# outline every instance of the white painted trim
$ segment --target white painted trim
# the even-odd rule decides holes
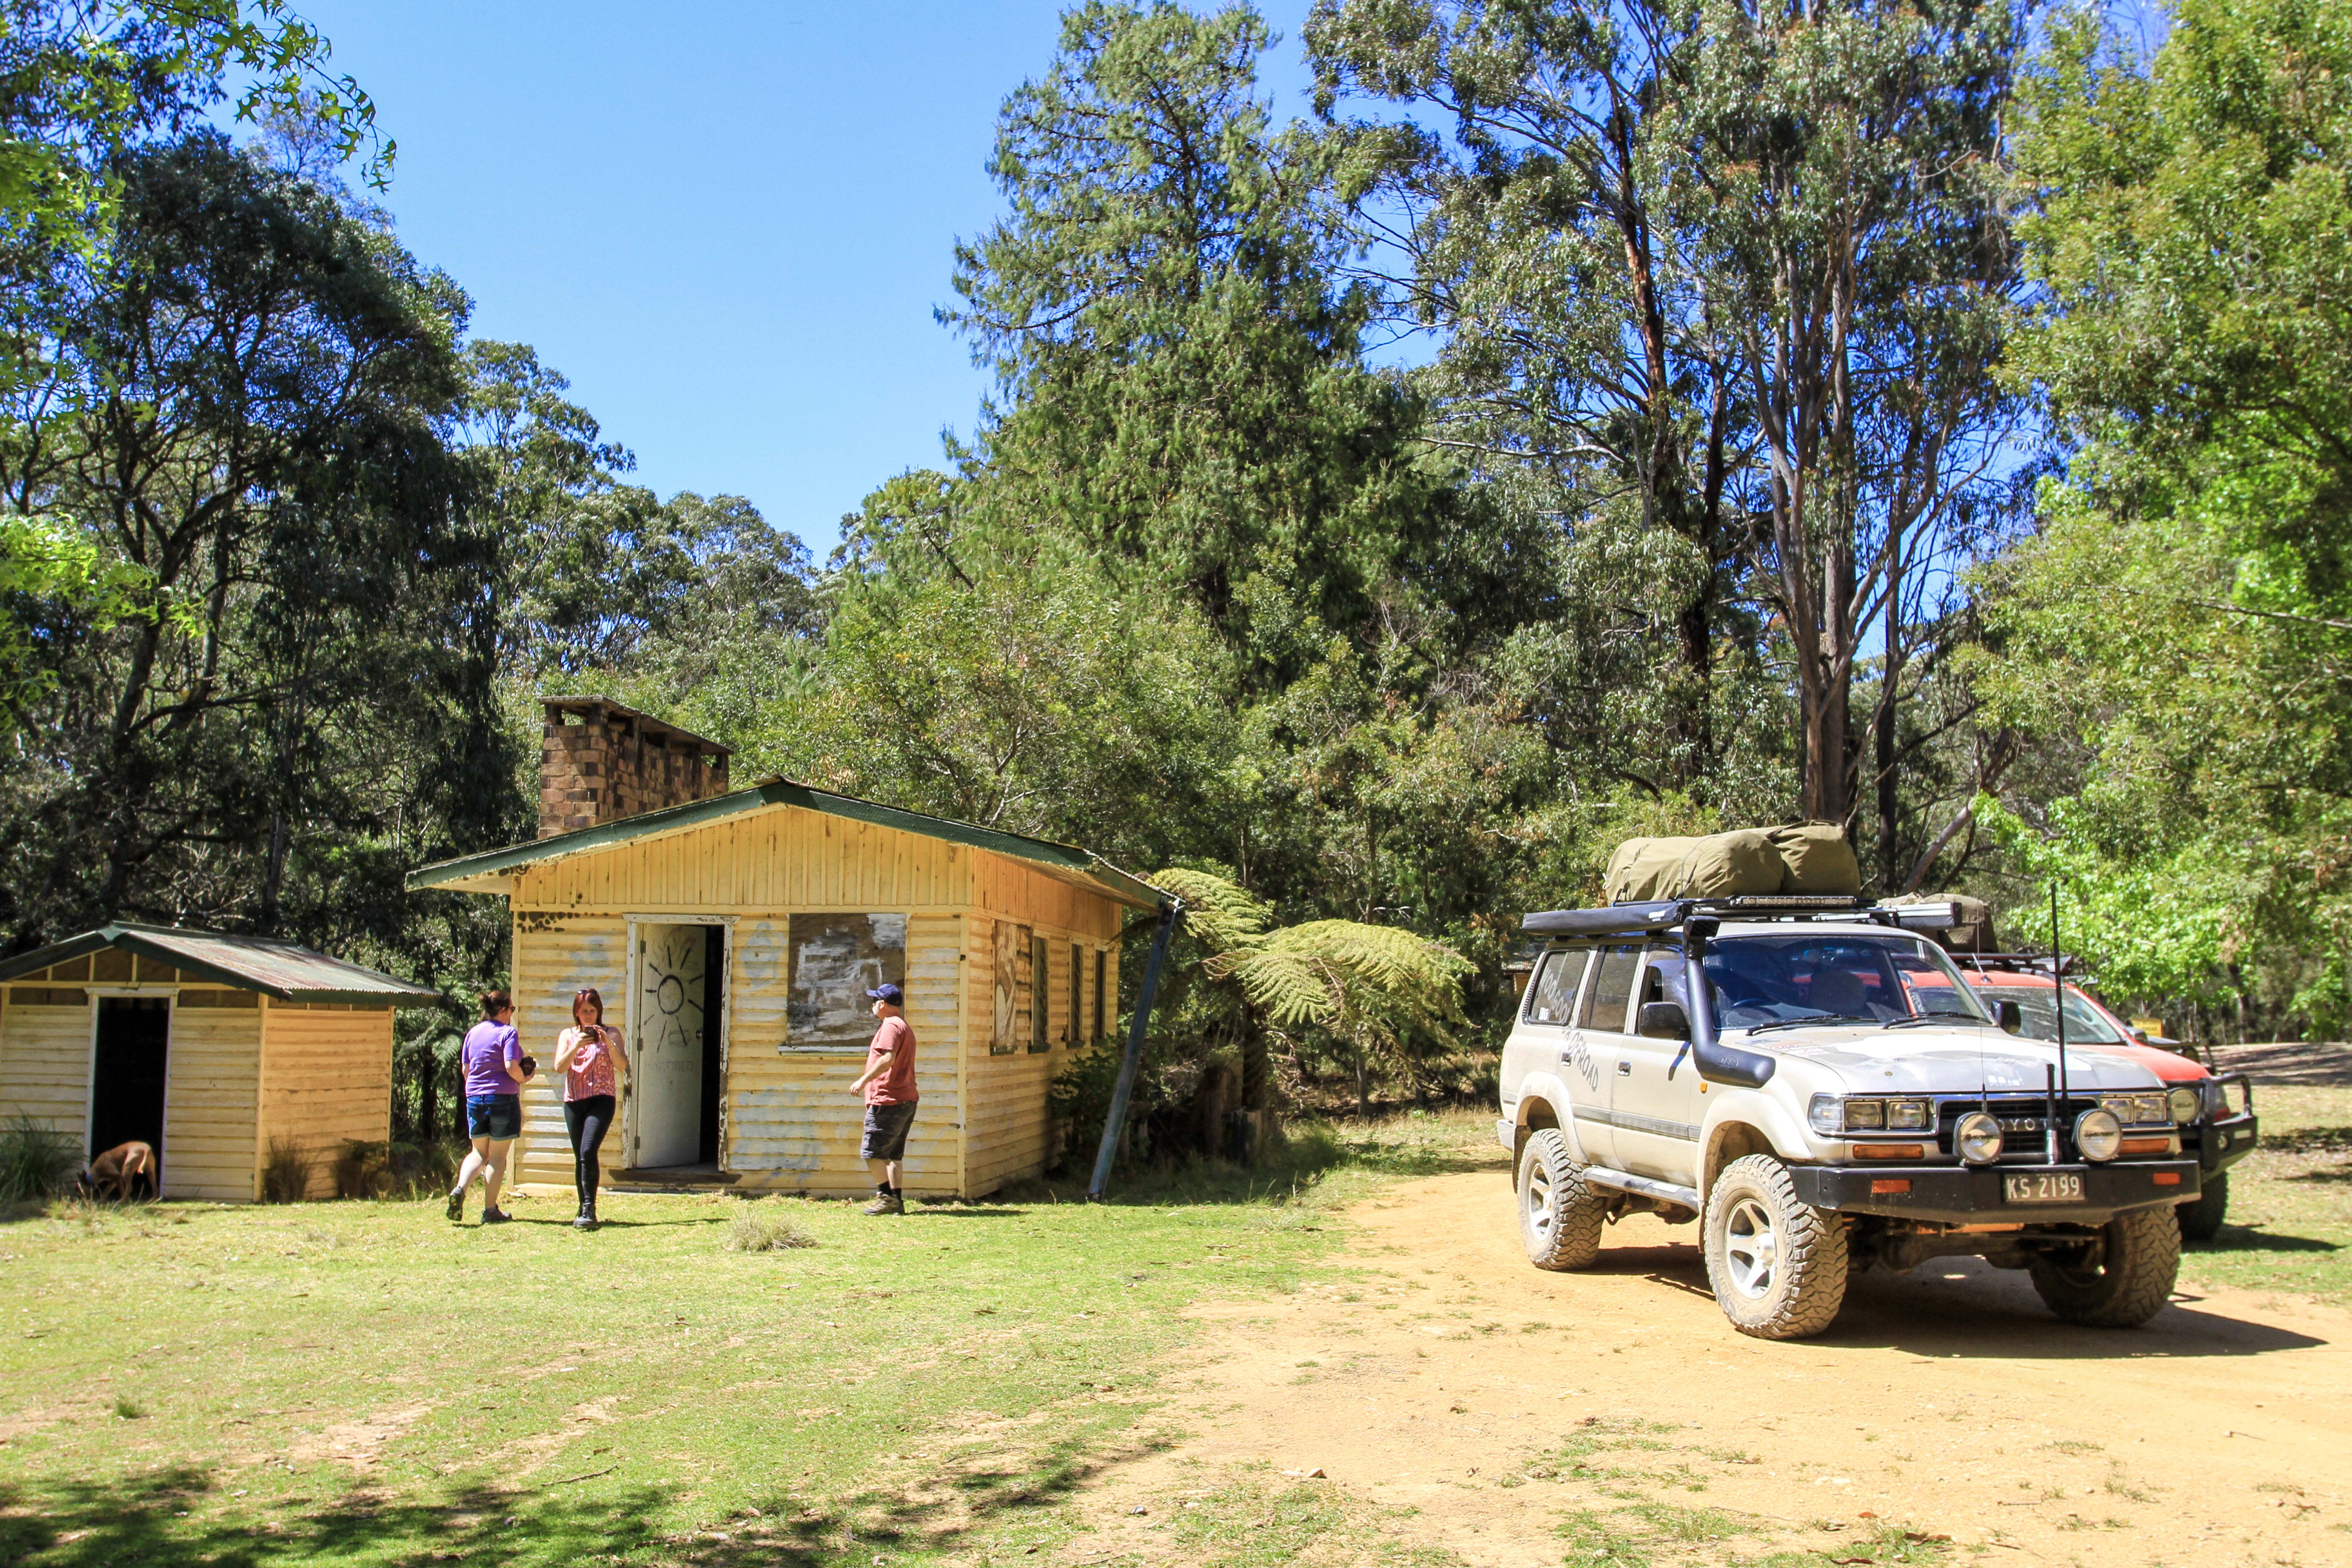
[[[85,1166],[96,1152],[90,1147],[94,1122],[95,1066],[99,995],[93,992],[85,1005],[89,1012],[88,1029],[89,1039],[85,1072],[85,1101],[81,1141],[82,1157]]]

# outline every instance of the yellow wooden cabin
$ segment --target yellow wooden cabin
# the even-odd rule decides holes
[[[159,1151],[163,1197],[256,1202],[273,1142],[299,1150],[310,1164],[312,1195],[331,1195],[333,1162],[346,1142],[389,1140],[394,1008],[439,1003],[438,994],[291,943],[177,928],[114,924],[0,963],[0,1120],[24,1116],[70,1140],[86,1158],[127,1141],[144,1141]]]
[[[851,1091],[875,1025],[864,992],[887,981],[902,986],[916,1040],[920,1109],[908,1147],[904,1182],[910,1194],[977,1196],[1043,1168],[1054,1154],[1045,1089],[1071,1055],[1117,1029],[1119,935],[1128,910],[1162,908],[1169,896],[1080,849],[854,799],[782,779],[725,791],[725,749],[602,699],[550,699],[539,840],[419,868],[408,885],[501,895],[509,900],[516,1020],[525,1050],[548,1062],[580,989],[596,988],[631,1059],[615,1139],[604,1152],[615,1184],[688,1184],[845,1195],[871,1186],[858,1151],[863,1100]],[[545,1072],[527,1087],[516,1172],[524,1183],[568,1187],[572,1171],[557,1079]]]

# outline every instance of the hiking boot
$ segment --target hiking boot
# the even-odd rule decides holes
[[[486,1226],[508,1223],[512,1217],[504,1211],[494,1208],[486,1208],[481,1217],[480,1224]]]
[[[891,1193],[877,1193],[875,1198],[863,1207],[861,1212],[868,1215],[902,1215],[904,1211],[903,1200],[900,1195]]]
[[[447,1195],[445,1212],[447,1219],[454,1223],[462,1222],[466,1194],[463,1186],[452,1190]]]

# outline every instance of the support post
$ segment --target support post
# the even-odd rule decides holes
[[[1171,901],[1163,910],[1150,951],[1126,1047],[1087,1194],[1090,1201],[1104,1198],[1135,1079],[1138,1073],[1150,1016],[1169,945],[1183,907],[1181,901]]]

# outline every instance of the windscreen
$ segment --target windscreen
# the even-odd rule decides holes
[[[2015,1001],[2021,1012],[2021,1036],[2053,1043],[2058,1037],[2055,1005],[2050,985],[2042,984],[1987,986],[1977,993],[1984,1005],[2000,1000]],[[2065,1034],[2069,1043],[2099,1044],[2123,1044],[2126,1039],[2095,1005],[2070,989],[2065,997]]]
[[[1726,936],[1710,944],[1705,963],[1719,1028],[1751,1029],[1782,1024],[1836,1021],[1884,1024],[1909,1018],[1944,1017],[1981,1025],[1991,1021],[1979,1002],[1935,944],[1906,934],[1790,933]]]

